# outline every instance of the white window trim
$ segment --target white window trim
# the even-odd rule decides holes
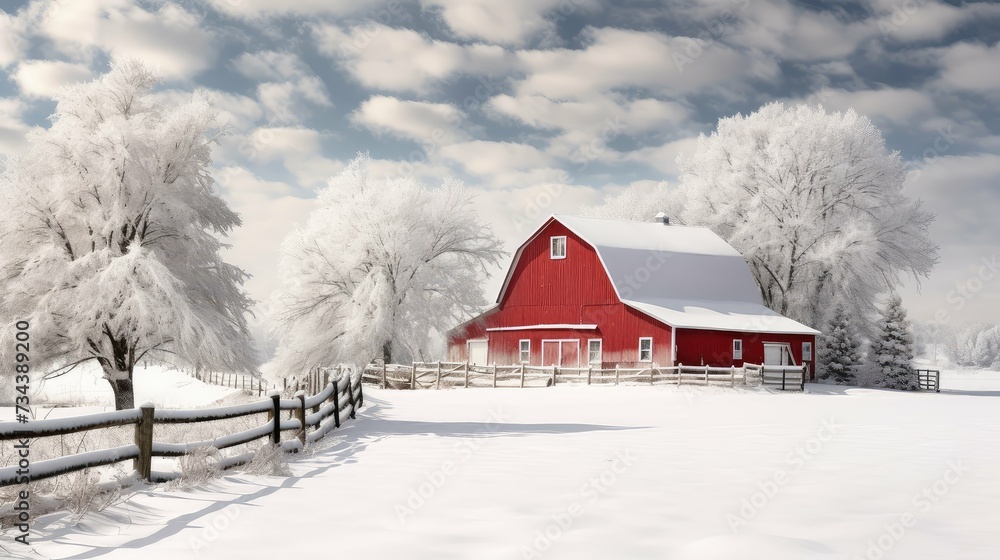
[[[550,239],[550,258],[554,260],[562,259],[566,259],[567,247],[567,236],[551,236]],[[563,253],[561,256],[555,254],[555,240],[562,240],[562,245]]]
[[[599,365],[603,363],[603,339],[599,338],[588,339],[588,346],[587,344],[588,352],[588,365],[592,365],[597,363]],[[600,352],[599,360],[596,362],[590,361],[590,346],[592,342],[597,342],[599,346],[599,354]]]
[[[733,360],[743,360],[743,339],[733,339]]]
[[[639,337],[638,354],[638,362],[653,362],[653,337]],[[642,345],[645,340],[649,340],[649,359],[642,359]]]
[[[806,341],[802,343],[802,362],[812,361],[813,357],[813,343]],[[806,351],[808,347],[808,358]]]
[[[530,339],[519,339],[519,363],[526,364],[530,363],[531,345]],[[527,360],[523,359],[523,355],[524,351],[522,348],[522,343],[527,343],[528,349],[527,347],[528,358]]]

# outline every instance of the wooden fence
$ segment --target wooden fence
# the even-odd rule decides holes
[[[923,390],[932,390],[936,392],[940,392],[940,370],[919,369],[915,369],[919,388]]]
[[[135,425],[134,444],[114,448],[81,453],[30,463],[30,480],[34,481],[95,467],[131,460],[138,476],[147,481],[162,482],[176,477],[173,473],[153,473],[152,457],[177,457],[185,455],[198,448],[213,447],[220,450],[266,438],[287,452],[297,452],[339,427],[345,414],[353,420],[356,411],[363,403],[363,392],[360,377],[345,375],[330,379],[328,370],[319,370],[319,376],[326,376],[326,387],[309,397],[305,391],[298,391],[292,399],[283,399],[276,392],[260,402],[210,409],[178,410],[157,410],[151,405],[133,409],[58,419],[32,420],[26,423],[0,422],[0,440],[32,439],[126,425]],[[268,413],[268,421],[257,427],[205,441],[177,444],[152,441],[154,425],[192,423],[221,420]],[[0,487],[18,483],[18,465],[0,468]],[[222,460],[219,467],[225,469],[249,462],[254,453],[250,452]],[[282,441],[281,432],[295,431],[295,439]],[[281,411],[290,411],[294,418],[281,419]]]
[[[509,365],[475,365],[464,362],[415,362],[409,365],[393,364],[371,364],[362,371],[362,380],[385,388],[404,389],[437,389],[455,387],[533,387],[572,384],[618,384],[730,386],[761,386],[784,390],[804,390],[805,368],[801,366],[765,366],[750,364],[740,367],[685,366],[630,368],[610,368]]]
[[[230,373],[209,371],[207,372],[196,372],[195,377],[205,383],[206,383],[248,391],[252,393],[255,392],[260,396],[267,390],[268,384],[266,380],[256,376],[239,373]]]

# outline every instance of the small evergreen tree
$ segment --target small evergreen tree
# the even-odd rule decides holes
[[[912,366],[913,354],[913,343],[906,314],[900,297],[894,294],[889,300],[879,323],[880,336],[873,343],[871,352],[874,362],[874,368],[877,375],[876,386],[886,388],[908,390],[917,390],[916,377]]]
[[[823,380],[832,378],[837,384],[856,384],[855,369],[860,362],[859,351],[859,342],[852,328],[846,312],[843,306],[838,306],[821,341],[821,366],[820,376]]]

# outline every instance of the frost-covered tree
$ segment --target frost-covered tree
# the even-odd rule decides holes
[[[653,220],[658,213],[663,212],[670,218],[679,210],[680,206],[676,196],[669,188],[665,181],[659,183],[651,189],[634,184],[630,185],[620,193],[605,196],[602,205],[583,207],[580,212],[586,216],[622,220],[641,221],[645,222]]]
[[[916,375],[912,365],[913,357],[913,345],[909,322],[900,297],[894,293],[886,305],[878,325],[880,334],[873,342],[870,353],[876,386],[885,388],[909,390],[917,389]]]
[[[285,241],[280,272],[284,291],[281,340],[275,363],[282,372],[293,372],[336,362],[363,364],[377,358],[403,360],[428,356],[435,336],[477,312],[486,304],[480,287],[488,267],[497,266],[504,255],[501,242],[479,218],[473,204],[473,194],[458,181],[448,180],[436,188],[429,188],[413,177],[380,178],[371,174],[368,154],[358,156],[318,194],[321,206],[311,214],[305,226],[292,232]]]
[[[29,321],[33,370],[56,374],[84,361],[97,360],[113,390],[117,409],[134,407],[133,367],[142,360],[233,370],[251,370],[255,356],[243,317],[249,302],[241,286],[247,274],[220,258],[221,239],[241,221],[212,188],[210,148],[220,131],[215,126],[216,114],[205,97],[197,93],[189,103],[167,107],[148,95],[156,79],[140,61],[114,61],[109,72],[91,82],[68,87],[58,94],[51,127],[34,133],[30,150],[5,173],[0,189],[0,285],[2,329],[11,329],[16,321]],[[4,344],[0,352],[6,361],[13,346]]]
[[[955,333],[948,352],[952,360],[958,365],[983,368],[1000,368],[1000,325],[993,325],[986,323],[975,323],[964,326]]]
[[[716,132],[700,138],[695,153],[677,158],[682,172],[676,196],[683,209],[670,215],[678,223],[709,227],[744,254],[758,283],[766,306],[807,324],[824,325],[833,303],[846,305],[850,316],[861,317],[876,313],[876,298],[894,289],[905,274],[918,278],[928,275],[937,261],[937,247],[929,240],[927,230],[934,217],[901,192],[906,169],[898,153],[888,151],[880,131],[866,118],[852,111],[828,113],[821,107],[799,106],[788,108],[774,102],[749,115],[720,119]]]
[[[843,306],[837,306],[831,319],[822,336],[819,355],[821,364],[820,377],[824,379],[832,379],[839,384],[854,384],[856,379],[855,368],[860,364],[859,341],[857,335],[854,331],[848,316]]]

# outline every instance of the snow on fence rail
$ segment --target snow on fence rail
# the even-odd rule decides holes
[[[283,399],[276,392],[260,402],[209,409],[179,410],[157,410],[150,404],[134,409],[85,415],[58,419],[31,420],[26,423],[0,421],[0,441],[47,437],[130,424],[135,426],[134,444],[70,455],[31,463],[29,479],[33,481],[132,459],[135,472],[145,481],[162,482],[175,478],[174,473],[152,472],[152,457],[179,457],[190,453],[195,449],[210,446],[220,450],[267,437],[286,452],[295,452],[320,439],[331,430],[341,426],[341,418],[345,413],[353,420],[356,411],[363,403],[363,393],[360,376],[354,377],[349,371],[331,378],[329,369],[318,369],[316,373],[317,384],[322,378],[323,388],[308,398],[305,391],[298,391],[292,399]],[[225,435],[211,440],[179,444],[153,442],[153,425],[198,423],[265,413],[269,415],[267,423],[244,431]],[[17,465],[0,468],[0,487],[14,485],[19,478]],[[219,467],[225,469],[249,462],[254,453],[245,453],[222,460]],[[296,439],[281,441],[281,432],[296,431]],[[281,419],[281,411],[291,411],[295,418]]]
[[[562,384],[645,384],[706,385],[734,387],[738,385],[759,386],[784,390],[803,390],[806,378],[804,366],[779,366],[746,364],[742,367],[678,366],[663,367],[655,366],[632,368],[615,367],[611,368],[510,365],[475,365],[464,362],[415,362],[409,365],[399,364],[371,364],[362,371],[362,381],[378,385],[384,388],[407,389],[436,389],[454,387],[532,387]]]

